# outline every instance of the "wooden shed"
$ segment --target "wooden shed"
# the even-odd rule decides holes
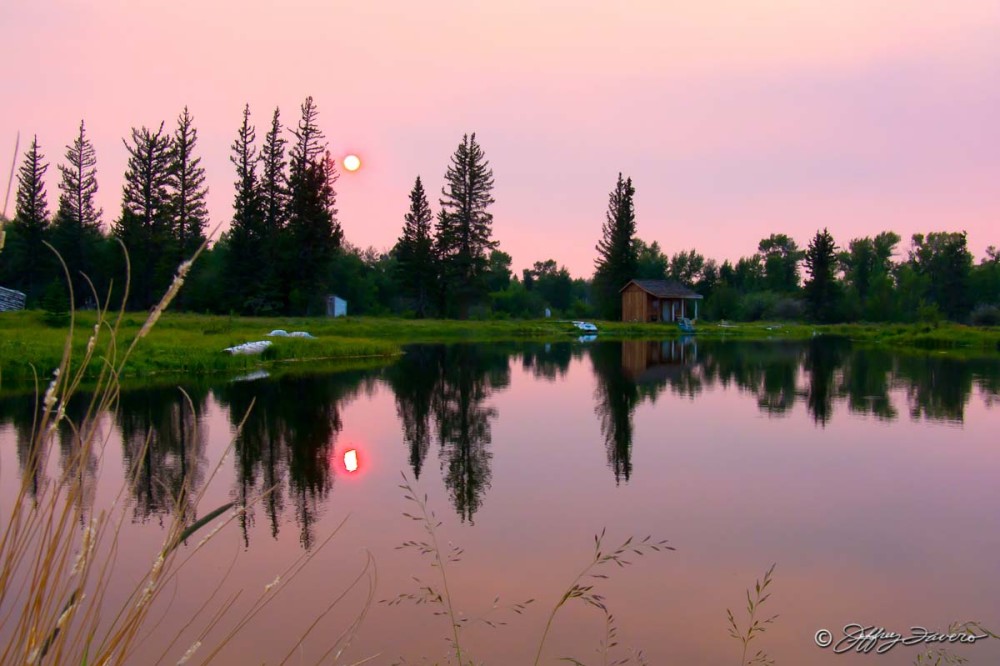
[[[684,318],[698,319],[698,302],[704,297],[678,282],[663,280],[637,280],[633,279],[620,290],[622,301],[622,322],[677,322]]]

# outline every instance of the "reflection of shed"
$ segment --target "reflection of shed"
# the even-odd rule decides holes
[[[664,280],[632,280],[620,290],[622,301],[622,320],[629,322],[675,322],[687,317],[698,319],[698,303],[703,297],[699,294],[677,282]]]
[[[693,337],[682,337],[681,339],[662,341],[626,340],[622,342],[622,366],[625,373],[631,380],[637,383],[656,382],[681,373],[683,368],[697,362],[697,343]]]
[[[327,298],[326,312],[327,316],[339,317],[347,315],[347,301],[335,295],[328,295]]]

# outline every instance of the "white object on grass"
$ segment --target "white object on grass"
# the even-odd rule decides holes
[[[223,351],[235,355],[241,354],[245,355],[262,353],[266,349],[274,344],[270,341],[254,341],[245,343],[224,349]]]

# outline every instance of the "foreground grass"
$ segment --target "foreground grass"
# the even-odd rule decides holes
[[[487,321],[423,320],[383,317],[313,318],[260,318],[166,313],[126,366],[126,377],[147,377],[169,373],[202,374],[259,369],[293,361],[341,361],[364,358],[390,358],[401,353],[403,344],[460,341],[567,340],[582,334],[570,322],[550,320],[511,320]],[[699,322],[699,339],[778,340],[808,339],[816,335],[838,335],[858,342],[902,348],[1000,351],[1000,327],[980,328],[947,323],[938,326],[915,324],[851,324],[826,326],[790,323],[758,322],[727,325]],[[33,377],[32,364],[43,377],[59,364],[65,337],[64,327],[47,325],[41,312],[0,313],[0,375],[4,382],[22,382]],[[601,339],[663,338],[680,336],[680,331],[673,325],[597,321]],[[266,339],[267,332],[277,329],[309,331],[316,340],[273,338],[274,346],[260,356],[228,355],[221,349],[248,341]],[[79,312],[73,354],[81,355],[95,322],[93,313]],[[120,338],[127,343],[134,337],[145,318],[143,314],[125,315]],[[97,374],[100,361],[94,358],[88,369],[88,376]]]

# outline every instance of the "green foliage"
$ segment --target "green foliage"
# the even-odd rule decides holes
[[[954,320],[959,320],[968,314],[971,307],[969,287],[973,259],[967,248],[966,232],[933,232],[926,235],[916,233],[913,237],[913,245],[910,255],[910,262],[917,274],[926,278],[926,297],[940,308],[947,317]]]
[[[47,287],[41,300],[41,304],[43,311],[43,320],[46,325],[54,327],[63,327],[69,322],[69,310],[70,306],[69,297],[63,282],[53,281]]]
[[[555,260],[550,259],[542,262],[535,262],[531,270],[525,272],[532,277],[531,290],[540,296],[541,300],[552,309],[561,312],[567,311],[574,300],[574,284],[569,272],[565,267],[558,267]]]
[[[804,253],[798,249],[796,242],[785,234],[771,234],[768,238],[762,239],[759,244],[758,250],[761,254],[763,263],[764,283],[767,289],[778,292],[792,292],[798,289],[799,283],[798,263],[803,259]]]
[[[536,318],[542,316],[545,306],[545,300],[541,293],[534,289],[528,290],[522,281],[515,280],[510,283],[506,289],[490,294],[491,304],[495,313],[512,318]]]
[[[666,279],[670,264],[670,260],[662,251],[657,240],[647,245],[642,239],[636,238],[634,244],[636,255],[636,269],[633,278],[644,279]]]
[[[971,323],[976,326],[1000,326],[1000,306],[983,304],[977,307],[972,313],[970,317]]]
[[[512,263],[512,257],[508,254],[495,248],[490,252],[487,270],[485,279],[488,291],[492,292],[505,289],[510,285],[512,277],[511,267]]]
[[[705,257],[699,253],[694,248],[689,251],[681,251],[672,256],[670,261],[669,278],[682,284],[689,287],[695,286],[701,279],[706,264]]]
[[[635,241],[636,221],[634,202],[635,189],[630,178],[625,180],[620,172],[615,186],[610,194],[606,218],[602,228],[603,234],[596,247],[598,254],[593,282],[593,291],[597,307],[602,316],[609,319],[621,320],[621,300],[619,292],[636,274],[638,266],[637,246]]]

